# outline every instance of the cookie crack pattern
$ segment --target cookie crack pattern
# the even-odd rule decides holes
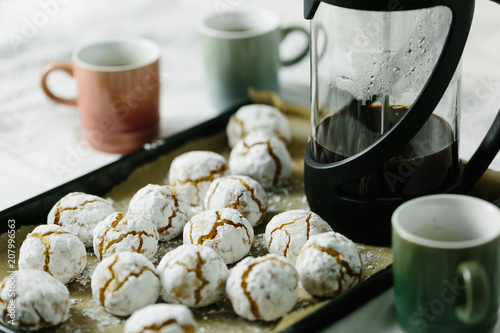
[[[227,224],[232,226],[236,228],[243,228],[245,231],[247,235],[248,240],[252,239],[251,238],[249,233],[247,229],[244,225],[240,223],[236,223],[230,220],[226,219],[222,219],[219,211],[216,211],[217,219],[217,221],[213,224],[212,229],[208,234],[200,236],[197,241],[198,246],[199,245],[203,245],[204,242],[208,240],[214,239],[217,235],[218,233],[217,228],[220,226],[226,225]],[[191,232],[192,230],[192,225],[191,227]]]
[[[186,263],[180,262],[175,262],[175,264],[182,266],[187,272],[191,272],[195,273],[196,277],[197,280],[202,282],[201,283],[196,289],[194,292],[195,301],[195,305],[199,304],[202,299],[201,297],[201,293],[204,288],[209,284],[209,282],[204,276],[202,268],[206,263],[206,262],[201,256],[199,252],[197,252],[197,260],[196,267],[192,268],[189,267]]]
[[[207,207],[210,207],[210,202],[212,198],[215,194],[219,186],[220,182],[217,182],[212,192],[208,197],[207,203]]]
[[[103,258],[104,251],[103,247],[106,240],[106,237],[109,231],[115,228],[123,218],[125,216],[121,213],[118,213],[115,219],[107,229],[104,233],[97,247],[97,251],[99,254],[100,258]]]
[[[244,273],[243,272],[241,286],[245,295],[249,302],[250,306],[250,310],[253,315],[256,319],[260,319],[260,312],[259,307],[257,303],[253,298],[249,290],[247,289],[248,287],[247,279],[254,267],[267,261],[274,261],[286,266],[290,266],[286,263],[276,258],[266,258],[259,261],[255,262],[249,265]]]
[[[179,204],[177,196],[177,194],[175,191],[171,190],[171,195],[174,202],[174,208],[172,209],[172,213],[168,218],[168,222],[166,226],[159,228],[158,229],[159,234],[163,235],[167,235],[169,234],[168,229],[172,228],[173,226],[173,222],[172,224],[173,219],[177,217],[177,214],[180,209],[179,208]],[[168,205],[169,204],[165,204],[162,209],[162,214],[167,207]],[[169,194],[162,192],[161,193],[166,197],[170,196],[169,195]]]
[[[107,268],[111,272],[112,276],[103,286],[100,291],[100,302],[103,307],[105,307],[105,298],[106,294],[119,291],[126,283],[130,278],[134,277],[138,278],[146,271],[151,271],[154,275],[158,277],[157,273],[153,271],[153,270],[146,266],[142,267],[139,272],[133,272],[126,276],[124,280],[120,282],[117,274],[114,270],[113,267],[118,261],[119,256],[117,255],[114,260],[112,264]],[[116,283],[112,284],[113,280]]]
[[[245,137],[248,133],[246,129],[243,121],[235,116],[233,116],[233,118],[234,122],[240,126],[241,128],[242,137]]]
[[[320,246],[317,244],[312,244],[308,246],[314,248],[319,251],[327,254],[334,258],[340,266],[341,265],[345,270],[345,272],[339,269],[340,277],[338,281],[339,289],[338,294],[342,293],[343,289],[343,285],[342,283],[346,272],[350,276],[354,277],[358,281],[361,277],[361,272],[356,272],[350,267],[349,263],[344,260],[340,257],[342,255],[338,251]]]
[[[113,268],[113,266],[117,263],[119,259],[119,255],[116,255],[114,260],[112,264],[108,266],[108,269],[112,275],[110,279],[108,279],[100,290],[100,297],[99,299],[102,306],[105,307],[105,294],[112,281],[119,279],[116,273]]]
[[[210,182],[214,180],[216,175],[222,174],[226,171],[228,167],[227,164],[222,164],[220,168],[214,170],[210,170],[208,176],[206,176],[192,180],[192,179],[188,178],[185,180],[176,180],[172,186],[180,185],[184,185],[188,183],[196,184],[197,185],[202,182]]]
[[[106,243],[106,247],[104,248],[104,252],[107,252],[112,245],[119,243],[129,236],[131,235],[134,236],[138,236],[140,241],[138,248],[134,249],[134,251],[139,253],[144,254],[145,250],[143,248],[142,250],[144,239],[143,241],[143,236],[149,237],[153,237],[154,239],[154,235],[149,234],[143,231],[131,231],[124,234],[120,235],[120,237],[116,239],[114,239],[108,242],[103,242],[103,244]],[[102,255],[101,253],[101,257],[102,259]]]
[[[185,333],[193,333],[196,331],[194,326],[192,325],[184,325],[180,323],[175,319],[169,319],[161,323],[150,325],[143,328],[142,332],[161,332],[162,329],[170,325],[174,325],[176,324],[182,328]]]
[[[7,310],[8,303],[7,301],[0,297],[0,304],[2,304],[3,312],[3,318],[6,318],[8,314],[8,308]],[[11,281],[5,278],[1,286],[0,287],[0,295],[4,288],[6,288],[7,281]],[[12,299],[15,301],[17,295],[18,294],[14,293],[14,297],[10,299]]]
[[[270,141],[268,141],[267,144],[269,153],[275,164],[276,168],[273,181],[273,185],[275,186],[279,184],[280,176],[281,178],[282,166],[281,161],[274,151]]]
[[[86,201],[81,204],[74,207],[67,207],[63,208],[62,209],[60,201],[57,205],[57,206],[54,219],[54,224],[62,226],[61,225],[59,221],[60,221],[60,219],[62,212],[66,211],[82,209],[81,208],[88,204],[96,202],[103,202],[99,200],[89,200],[87,201]]]
[[[260,213],[261,213],[261,217],[257,223],[257,224],[261,222],[264,216],[265,212],[264,206],[262,202],[258,199],[255,193],[255,189],[246,183],[243,179],[234,177],[232,177],[230,178],[238,181],[250,192],[252,200],[258,205]]]
[[[248,289],[247,290],[248,286],[247,279],[252,270],[259,262],[255,262],[255,263],[250,264],[245,272],[243,273],[241,286],[243,291],[245,295],[248,300],[250,306],[250,310],[252,314],[256,319],[260,319],[260,314],[259,307],[257,303],[253,298],[253,297]]]
[[[45,248],[45,261],[43,270],[50,273],[49,265],[50,263],[50,249],[51,251],[50,241],[48,237],[54,234],[62,235],[70,233],[63,231],[53,231],[51,232],[47,232],[43,234],[37,233],[33,233],[28,236],[31,237],[38,238],[42,244]]]
[[[202,269],[206,262],[204,261],[199,252],[197,254],[198,259],[197,264],[195,269],[195,273],[198,280],[202,282],[200,286],[195,290],[195,295],[196,305],[197,303],[198,305],[201,300],[201,292],[209,283],[209,282],[204,276],[203,271]]]
[[[286,233],[288,237],[288,241],[286,245],[285,252],[285,256],[290,244],[291,239],[290,235],[287,230],[283,228],[289,225],[293,225],[294,224],[302,218],[303,217],[298,217],[290,222],[281,224],[281,225],[270,232],[270,237],[268,245],[268,248],[272,248],[271,247],[273,240],[273,235],[276,231],[281,230],[282,230]],[[309,238],[309,234],[310,224],[309,220],[312,215],[309,215],[306,219],[307,227],[306,236],[307,234],[307,239]]]

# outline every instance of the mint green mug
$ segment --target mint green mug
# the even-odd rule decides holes
[[[287,66],[295,64],[304,58],[309,53],[309,36],[307,30],[299,26],[281,27],[279,16],[270,10],[261,8],[257,9],[234,10],[212,15],[204,19],[198,27],[200,33],[207,88],[213,105],[220,110],[224,110],[248,98],[248,89],[269,90],[279,92],[279,69],[283,66]],[[280,44],[291,32],[301,32],[307,42],[298,50],[296,55],[289,59],[281,59],[280,54]]]
[[[498,317],[500,290],[500,210],[494,205],[484,200],[464,195],[438,194],[413,199],[399,206],[392,215],[392,237],[394,284],[396,312],[398,320],[405,332],[428,333],[432,332],[447,333],[477,333],[492,332]]]

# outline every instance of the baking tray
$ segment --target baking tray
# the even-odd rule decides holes
[[[5,234],[8,230],[9,226],[7,222],[14,219],[17,230],[23,226],[42,224],[46,223],[46,217],[49,211],[58,200],[68,193],[78,191],[103,196],[110,193],[124,192],[120,185],[138,170],[179,148],[195,141],[210,141],[216,132],[224,134],[229,117],[241,106],[251,102],[244,101],[213,118],[207,121],[172,136],[160,139],[112,163],[7,209],[0,213],[0,234]],[[363,281],[343,294],[332,299],[317,299],[314,304],[288,319],[285,323],[278,323],[273,331],[291,333],[318,331],[343,317],[392,286],[392,266],[387,261],[375,268],[371,267],[372,272],[367,275]],[[361,245],[365,252],[372,254],[378,251],[382,251],[390,254],[390,249],[385,248],[371,247]],[[6,327],[0,321],[0,331],[10,333],[14,331]],[[303,150],[293,151],[292,155],[303,154]],[[306,140],[307,133],[302,135],[302,141]],[[24,238],[20,238],[18,248]],[[302,182],[302,178],[294,181]]]

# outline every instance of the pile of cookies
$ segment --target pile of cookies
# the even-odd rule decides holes
[[[75,279],[85,268],[87,251],[92,251],[100,262],[94,270],[91,281],[92,297],[108,312],[117,316],[127,316],[124,332],[141,332],[152,328],[159,330],[166,326],[180,332],[195,332],[197,325],[190,309],[215,303],[227,294],[236,314],[248,320],[273,321],[287,314],[297,303],[299,286],[315,297],[334,297],[359,282],[364,266],[364,259],[354,243],[336,232],[319,215],[307,210],[290,210],[274,215],[265,227],[264,240],[269,254],[258,257],[248,256],[255,237],[255,228],[263,223],[268,204],[267,191],[287,183],[292,169],[292,160],[287,148],[291,140],[291,133],[287,118],[277,109],[264,105],[248,105],[237,111],[231,118],[227,126],[228,143],[231,150],[228,161],[220,154],[209,151],[192,151],[179,155],[171,162],[165,184],[148,184],[137,191],[130,201],[126,212],[116,212],[111,203],[97,196],[84,193],[71,193],[60,199],[48,214],[47,224],[36,227],[26,238],[20,249],[19,270],[5,279],[0,287],[0,311],[6,323],[9,304],[15,304],[17,316],[13,325],[28,330],[34,330],[59,324],[69,317],[69,292],[65,285]],[[180,236],[183,244],[164,255],[156,267],[152,261],[160,242],[168,242]]]

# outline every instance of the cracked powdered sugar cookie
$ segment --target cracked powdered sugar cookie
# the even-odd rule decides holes
[[[150,305],[136,311],[126,320],[124,328],[124,333],[140,333],[149,332],[172,333],[193,333],[197,331],[198,326],[190,309],[186,305],[172,304],[166,304],[162,303]]]
[[[160,284],[158,272],[154,266],[144,255],[133,252],[120,252],[104,259],[96,266],[91,279],[91,287],[94,300],[103,306],[109,313],[120,316],[127,316],[146,305],[153,304],[157,301],[160,290]]]
[[[93,235],[94,240],[93,242],[94,252],[99,260],[101,260],[115,253],[128,251],[140,253],[150,258],[155,254],[158,248],[158,233],[155,225],[150,221],[139,215],[125,215],[119,211],[110,215],[97,225],[94,230]]]
[[[219,254],[226,264],[234,263],[244,257],[249,251],[254,238],[254,231],[250,224],[237,210],[228,208],[209,210],[194,216],[185,226],[183,234],[183,243],[187,244],[204,245],[212,248]]]
[[[50,274],[60,281],[65,284],[75,279],[83,270],[86,264],[86,248],[82,241],[74,235],[66,231],[62,227],[55,225],[40,225],[27,235],[20,248],[18,264],[20,270],[29,269],[35,269],[44,271]]]
[[[168,241],[178,236],[182,231],[186,223],[192,216],[191,208],[189,202],[171,186],[158,185],[154,184],[150,184],[140,189],[132,198],[129,203],[128,214],[138,214],[143,216],[155,224],[159,234],[159,241]]]
[[[250,223],[254,227],[261,223],[266,212],[267,206],[267,196],[265,191],[261,185],[253,179],[247,176],[234,175],[220,178],[214,181],[209,188],[205,197],[204,203],[205,209],[233,208],[239,211]]]
[[[315,213],[307,210],[291,210],[275,215],[266,226],[264,237],[268,251],[275,254],[287,257],[293,262],[295,262],[303,246],[310,236],[326,232],[333,231],[330,225]]]
[[[248,176],[256,180],[265,188],[269,188],[283,184],[288,180],[292,170],[292,159],[284,143],[274,136],[269,137],[261,132],[251,132],[237,143],[231,151],[229,158],[229,166],[231,174],[244,175]]]
[[[238,141],[243,138],[249,133],[257,130],[268,133],[277,137],[286,144],[289,144],[291,140],[291,131],[289,122],[285,115],[278,109],[272,106],[260,104],[250,104],[242,107],[234,114],[230,118],[226,130],[228,139],[228,143],[231,148],[235,146]]]
[[[361,254],[356,246],[351,240],[340,234],[335,232],[328,232],[322,234],[311,236],[302,249],[296,262],[296,268],[299,273],[299,281],[304,290],[315,296],[324,297],[334,297],[358,283],[362,275],[364,264]]]
[[[82,240],[86,247],[92,247],[92,235],[94,227],[105,218],[114,212],[112,205],[104,199],[97,196],[78,192],[73,192],[65,196],[56,203],[48,214],[47,220],[47,224],[55,224],[61,226],[67,231],[74,234]]]
[[[65,321],[69,318],[70,303],[69,302],[69,292],[65,285],[48,273],[43,271],[30,269],[25,269],[12,273],[3,280],[0,287],[0,315],[3,321],[13,327],[31,331],[53,326],[57,325]]]
[[[190,151],[177,156],[172,162],[169,170],[168,177],[169,184],[175,188],[180,193],[193,205],[202,205],[207,190],[213,180],[223,176],[227,173],[228,167],[226,160],[223,156],[214,152],[206,151]]]
[[[224,291],[225,284],[228,274],[228,268],[220,256],[212,249],[206,246],[198,245],[185,244],[169,252],[163,257],[158,266],[158,270],[160,275],[161,289],[161,294],[164,301],[168,303],[179,303],[191,307],[202,307],[213,303],[219,300]]]
[[[291,262],[286,258],[271,254],[258,258],[250,257],[244,259],[230,270],[230,274],[227,281],[226,288],[227,293],[231,301],[234,311],[240,316],[249,320],[260,320],[271,321],[279,318],[288,313],[294,306],[298,298],[297,289],[298,278],[296,270]]]

